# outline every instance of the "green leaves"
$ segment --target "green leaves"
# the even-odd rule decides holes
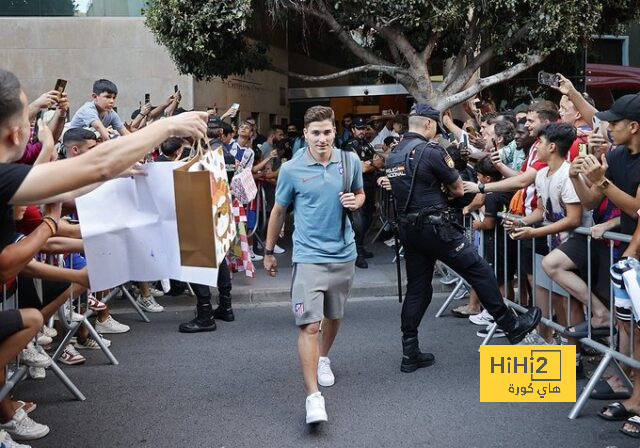
[[[267,69],[269,65],[265,45],[249,41],[245,36],[247,29],[247,19],[252,16],[251,0],[228,0],[224,1],[206,0],[195,2],[191,0],[164,0],[148,2],[148,8],[144,11],[146,25],[153,33],[158,43],[166,47],[181,73],[193,75],[197,80],[208,79],[218,76],[224,78],[233,75],[241,75],[248,71]]]

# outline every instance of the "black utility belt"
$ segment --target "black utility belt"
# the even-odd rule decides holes
[[[452,215],[447,211],[440,211],[436,212],[432,211],[421,211],[412,213],[400,214],[398,218],[399,222],[416,226],[426,223],[437,225],[449,224],[453,219]]]

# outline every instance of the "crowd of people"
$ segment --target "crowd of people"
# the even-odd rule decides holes
[[[219,116],[216,108],[201,112],[183,110],[178,87],[161,104],[154,106],[147,97],[126,121],[116,112],[117,86],[107,79],[96,80],[88,101],[71,116],[65,91],[47,91],[30,104],[15,75],[0,69],[1,278],[5,303],[18,296],[18,308],[0,311],[0,385],[6,381],[4,368],[18,356],[33,378],[44,378],[55,337],[61,337],[66,327],[51,318],[62,308],[68,321],[81,322],[89,309],[101,341],[95,341],[83,326],[55,361],[74,366],[86,362],[82,351],[112,345],[103,335],[130,332],[131,328],[115,319],[103,299],[110,291],[91,291],[74,199],[112,178],[140,174],[144,163],[172,162],[193,157],[200,138],[223,148],[228,180],[238,209],[248,218],[247,227],[256,227],[256,199],[233,190],[233,179],[246,169],[264,192],[270,221],[266,235],[257,230],[245,246],[238,241],[217,271],[218,306],[214,309],[210,287],[173,280],[128,285],[140,308],[151,313],[164,311],[157,297],[182,295],[190,288],[196,297],[195,319],[180,324],[178,330],[187,333],[216,330],[216,320],[233,321],[231,272],[244,270],[253,275],[253,262],[262,261],[270,276],[277,273],[275,254],[282,254],[287,211],[294,211],[292,308],[299,331],[298,347],[307,394],[307,423],[328,420],[318,385],[331,386],[335,381],[328,354],[338,330],[353,277],[353,266],[365,270],[374,254],[364,246],[369,232],[393,182],[388,162],[398,144],[417,138],[429,140],[442,148],[444,164],[458,172],[464,186],[443,188],[448,200],[448,214],[461,222],[464,215],[473,216],[472,229],[484,233],[484,256],[493,267],[501,296],[513,299],[518,288],[523,305],[536,305],[566,329],[560,334],[541,324],[520,343],[541,345],[578,344],[581,337],[609,337],[610,246],[602,234],[613,229],[632,236],[630,245],[615,243],[615,261],[639,256],[640,164],[640,94],[620,97],[608,111],[598,112],[592,99],[576,90],[569,80],[559,75],[559,104],[544,99],[501,111],[490,103],[473,99],[464,104],[464,117],[418,104],[410,114],[387,111],[371,117],[343,114],[337,131],[333,110],[321,107],[308,109],[301,133],[296,124],[274,125],[262,136],[254,118],[239,120],[237,104]],[[431,299],[431,274],[420,273],[421,289],[411,285],[403,310],[403,372],[433,365],[433,354],[419,352],[416,329]],[[0,401],[0,443],[7,447],[26,447],[16,441],[44,438],[50,429],[28,416],[37,406],[8,395]],[[629,397],[604,408],[599,415],[606,420],[626,420],[622,432],[640,438],[640,385],[627,392],[622,380],[614,376],[600,382],[593,398]],[[628,265],[618,264],[611,270],[616,291],[615,312],[619,352],[640,356],[640,330],[630,344],[631,303],[619,278]],[[485,290],[459,288],[459,299],[468,295],[470,300],[452,313],[482,327],[477,335],[487,336],[491,323],[508,320],[496,303],[491,313],[483,308]],[[451,284],[464,274],[439,264],[443,283]],[[323,177],[324,186],[298,185],[295,176]],[[590,228],[592,244],[588,261],[586,237],[570,231],[580,226]],[[494,337],[512,336],[513,322],[496,329]],[[575,358],[578,378],[585,376],[580,347]],[[516,241],[521,240],[521,272],[517,272]],[[321,224],[312,215],[316,206],[324,210]],[[328,268],[335,283],[322,284]],[[587,285],[587,265],[591,266],[591,292]],[[314,294],[324,290],[324,307]],[[334,189],[340,201],[322,193]],[[321,172],[331,172],[334,181],[324,178]],[[430,130],[417,137],[420,125]],[[409,248],[405,257],[418,256]],[[584,315],[590,301],[591,316]],[[553,295],[550,310],[546,297]]]

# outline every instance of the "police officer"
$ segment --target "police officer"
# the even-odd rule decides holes
[[[367,124],[365,120],[361,117],[357,117],[352,120],[351,136],[345,143],[342,148],[345,151],[355,152],[361,160],[363,177],[363,186],[366,198],[364,205],[358,210],[354,214],[353,218],[357,256],[355,264],[358,268],[366,269],[368,266],[366,259],[373,257],[373,253],[368,251],[364,248],[364,242],[365,236],[372,223],[375,209],[376,179],[376,169],[373,163],[375,152],[371,144],[366,140],[365,135]]]
[[[439,127],[440,112],[426,103],[416,103],[409,117],[409,131],[386,159],[386,171],[398,208],[398,218],[400,237],[404,247],[408,285],[401,315],[403,354],[400,371],[412,372],[419,368],[431,365],[434,361],[434,355],[420,352],[417,336],[419,324],[432,298],[432,275],[436,260],[440,260],[460,274],[478,293],[481,303],[493,317],[500,328],[504,330],[510,342],[516,344],[535,328],[541,317],[541,310],[535,307],[523,315],[517,316],[507,308],[503,301],[492,269],[476,252],[463,235],[462,227],[452,221],[447,209],[447,198],[442,189],[443,185],[450,196],[463,196],[463,184],[451,158],[441,146],[430,141],[436,134]]]

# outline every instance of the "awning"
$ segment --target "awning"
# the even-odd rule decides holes
[[[600,64],[587,64],[586,69],[587,74],[586,81],[587,88],[606,88],[620,90],[635,90],[640,91],[640,68],[627,66]]]

